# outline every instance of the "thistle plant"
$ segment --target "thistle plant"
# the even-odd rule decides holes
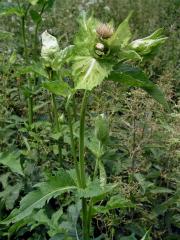
[[[159,88],[152,82],[148,78],[142,70],[134,65],[148,56],[158,48],[167,39],[162,34],[162,29],[158,30],[148,37],[141,39],[131,41],[132,36],[129,25],[129,21],[131,14],[116,28],[110,23],[105,24],[91,17],[87,19],[84,13],[79,20],[80,29],[75,38],[74,45],[61,50],[55,37],[45,32],[42,35],[43,44],[41,54],[44,69],[46,72],[44,81],[42,85],[45,88],[52,94],[53,108],[57,130],[60,132],[57,107],[55,100],[56,95],[64,96],[66,113],[68,118],[67,124],[69,131],[71,150],[75,168],[70,170],[61,169],[47,180],[36,185],[35,190],[29,193],[21,200],[19,209],[14,210],[2,223],[5,224],[15,223],[29,218],[33,214],[35,210],[42,208],[50,199],[58,196],[66,192],[71,193],[77,203],[81,202],[78,215],[79,223],[82,227],[82,231],[77,232],[76,226],[74,227],[75,237],[71,236],[70,232],[66,232],[68,239],[81,239],[85,240],[94,239],[93,229],[91,222],[93,218],[96,214],[118,208],[119,204],[123,204],[122,200],[116,192],[117,183],[108,183],[107,181],[105,168],[102,159],[105,150],[109,135],[108,128],[108,120],[105,115],[101,115],[96,118],[94,136],[91,140],[91,144],[94,141],[96,147],[92,149],[87,143],[86,132],[86,113],[89,97],[93,90],[103,82],[113,81],[122,85],[133,87],[140,87],[166,108],[168,108],[166,101],[163,94]],[[72,102],[77,91],[81,91],[83,95],[79,119],[79,135],[75,134],[74,123],[76,121],[72,112]],[[87,161],[85,153],[85,148],[89,148],[95,157],[94,170],[92,173],[87,173]],[[72,67],[72,74],[66,72],[64,66],[65,63]],[[73,85],[70,86],[63,78],[66,77],[73,80]],[[100,202],[105,199],[104,205],[100,207]],[[111,195],[112,197],[108,202],[107,197]],[[134,206],[129,203],[128,207],[130,208]],[[146,239],[147,234],[141,239]],[[75,143],[78,142],[78,150]]]

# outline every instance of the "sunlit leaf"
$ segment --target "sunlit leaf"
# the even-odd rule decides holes
[[[101,84],[105,77],[107,77],[110,72],[112,68],[112,64],[102,59],[103,60],[96,59],[90,56],[77,56],[76,58],[75,56],[73,67],[73,73],[75,85],[76,90],[77,89],[82,89],[91,90],[95,87]]]

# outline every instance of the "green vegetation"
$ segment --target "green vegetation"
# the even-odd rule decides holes
[[[0,3],[0,78],[1,82],[0,97],[1,104],[0,119],[0,240],[91,240],[168,240],[179,239],[180,229],[179,155],[180,138],[179,111],[179,88],[178,53],[180,49],[179,39],[178,12],[180,1],[155,0],[150,1],[140,0],[133,1],[129,0],[73,0],[18,0],[2,1]]]

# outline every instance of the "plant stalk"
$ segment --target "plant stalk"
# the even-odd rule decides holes
[[[60,132],[60,127],[58,117],[58,113],[56,101],[55,96],[54,94],[50,95],[52,96],[52,104],[54,119],[56,130],[58,132]],[[61,141],[59,138],[58,142],[58,146],[59,156],[60,164],[62,164],[62,150]]]
[[[79,141],[79,155],[80,169],[81,187],[84,188],[86,187],[86,183],[85,168],[84,149],[84,145],[85,127],[85,116],[87,103],[88,95],[87,91],[85,91],[84,96],[82,101],[80,117],[80,122]],[[83,232],[83,239],[89,240],[89,232],[87,222],[87,200],[84,198],[82,198],[82,210],[83,214],[82,218]]]
[[[71,144],[71,148],[72,154],[74,161],[76,172],[78,183],[79,187],[81,184],[81,180],[80,175],[79,166],[76,155],[76,149],[73,133],[72,117],[71,114],[70,107],[68,104],[67,108],[68,122],[68,123],[70,134]]]

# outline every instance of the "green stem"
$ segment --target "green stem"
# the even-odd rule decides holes
[[[21,26],[22,36],[24,48],[24,55],[26,63],[27,65],[28,60],[28,56],[27,41],[26,36],[25,23],[28,12],[30,8],[31,4],[28,4],[28,5],[23,16],[21,18]],[[31,126],[33,122],[33,98],[30,92],[30,96],[28,98],[28,118],[29,126]],[[32,89],[31,82],[31,81],[29,78],[28,82],[28,86],[31,92]],[[21,7],[19,2],[18,0],[18,5],[21,10]]]
[[[86,186],[85,168],[84,151],[84,144],[85,126],[85,116],[87,103],[88,95],[86,90],[82,101],[80,117],[80,122],[79,141],[79,154],[80,168],[81,186],[83,188],[87,187]],[[87,200],[84,198],[82,198],[82,210],[83,214],[82,218],[83,230],[83,239],[89,240],[89,233],[87,223]]]
[[[98,172],[99,163],[101,156],[100,158],[101,153],[102,145],[100,141],[99,142],[99,147],[98,156],[96,158],[95,168],[93,176],[93,180],[95,180],[96,177]],[[92,198],[89,203],[89,207],[87,215],[87,225],[88,233],[90,234],[91,219],[93,204]]]
[[[79,186],[81,185],[81,181],[80,176],[79,166],[76,155],[76,150],[74,138],[73,133],[73,131],[72,118],[70,110],[70,106],[68,105],[67,107],[68,121],[69,128],[70,132],[71,146],[72,156],[73,156],[76,172],[77,178]]]
[[[79,155],[80,167],[81,183],[81,187],[84,188],[86,187],[86,181],[85,172],[85,168],[84,151],[84,142],[85,126],[85,115],[87,102],[88,96],[87,92],[85,90],[84,96],[82,101],[80,117],[80,123],[79,140]]]
[[[45,8],[47,4],[47,3],[46,1],[43,5],[39,15],[40,17],[40,19],[36,24],[34,36],[34,44],[33,49],[34,55],[33,53],[35,59],[37,54],[37,50],[38,36],[38,30],[41,22],[41,18]]]
[[[56,130],[58,132],[60,132],[60,127],[58,117],[58,113],[56,101],[55,96],[56,95],[52,94],[52,104],[54,119]],[[59,156],[60,164],[62,164],[62,150],[61,141],[59,138],[58,143]]]

